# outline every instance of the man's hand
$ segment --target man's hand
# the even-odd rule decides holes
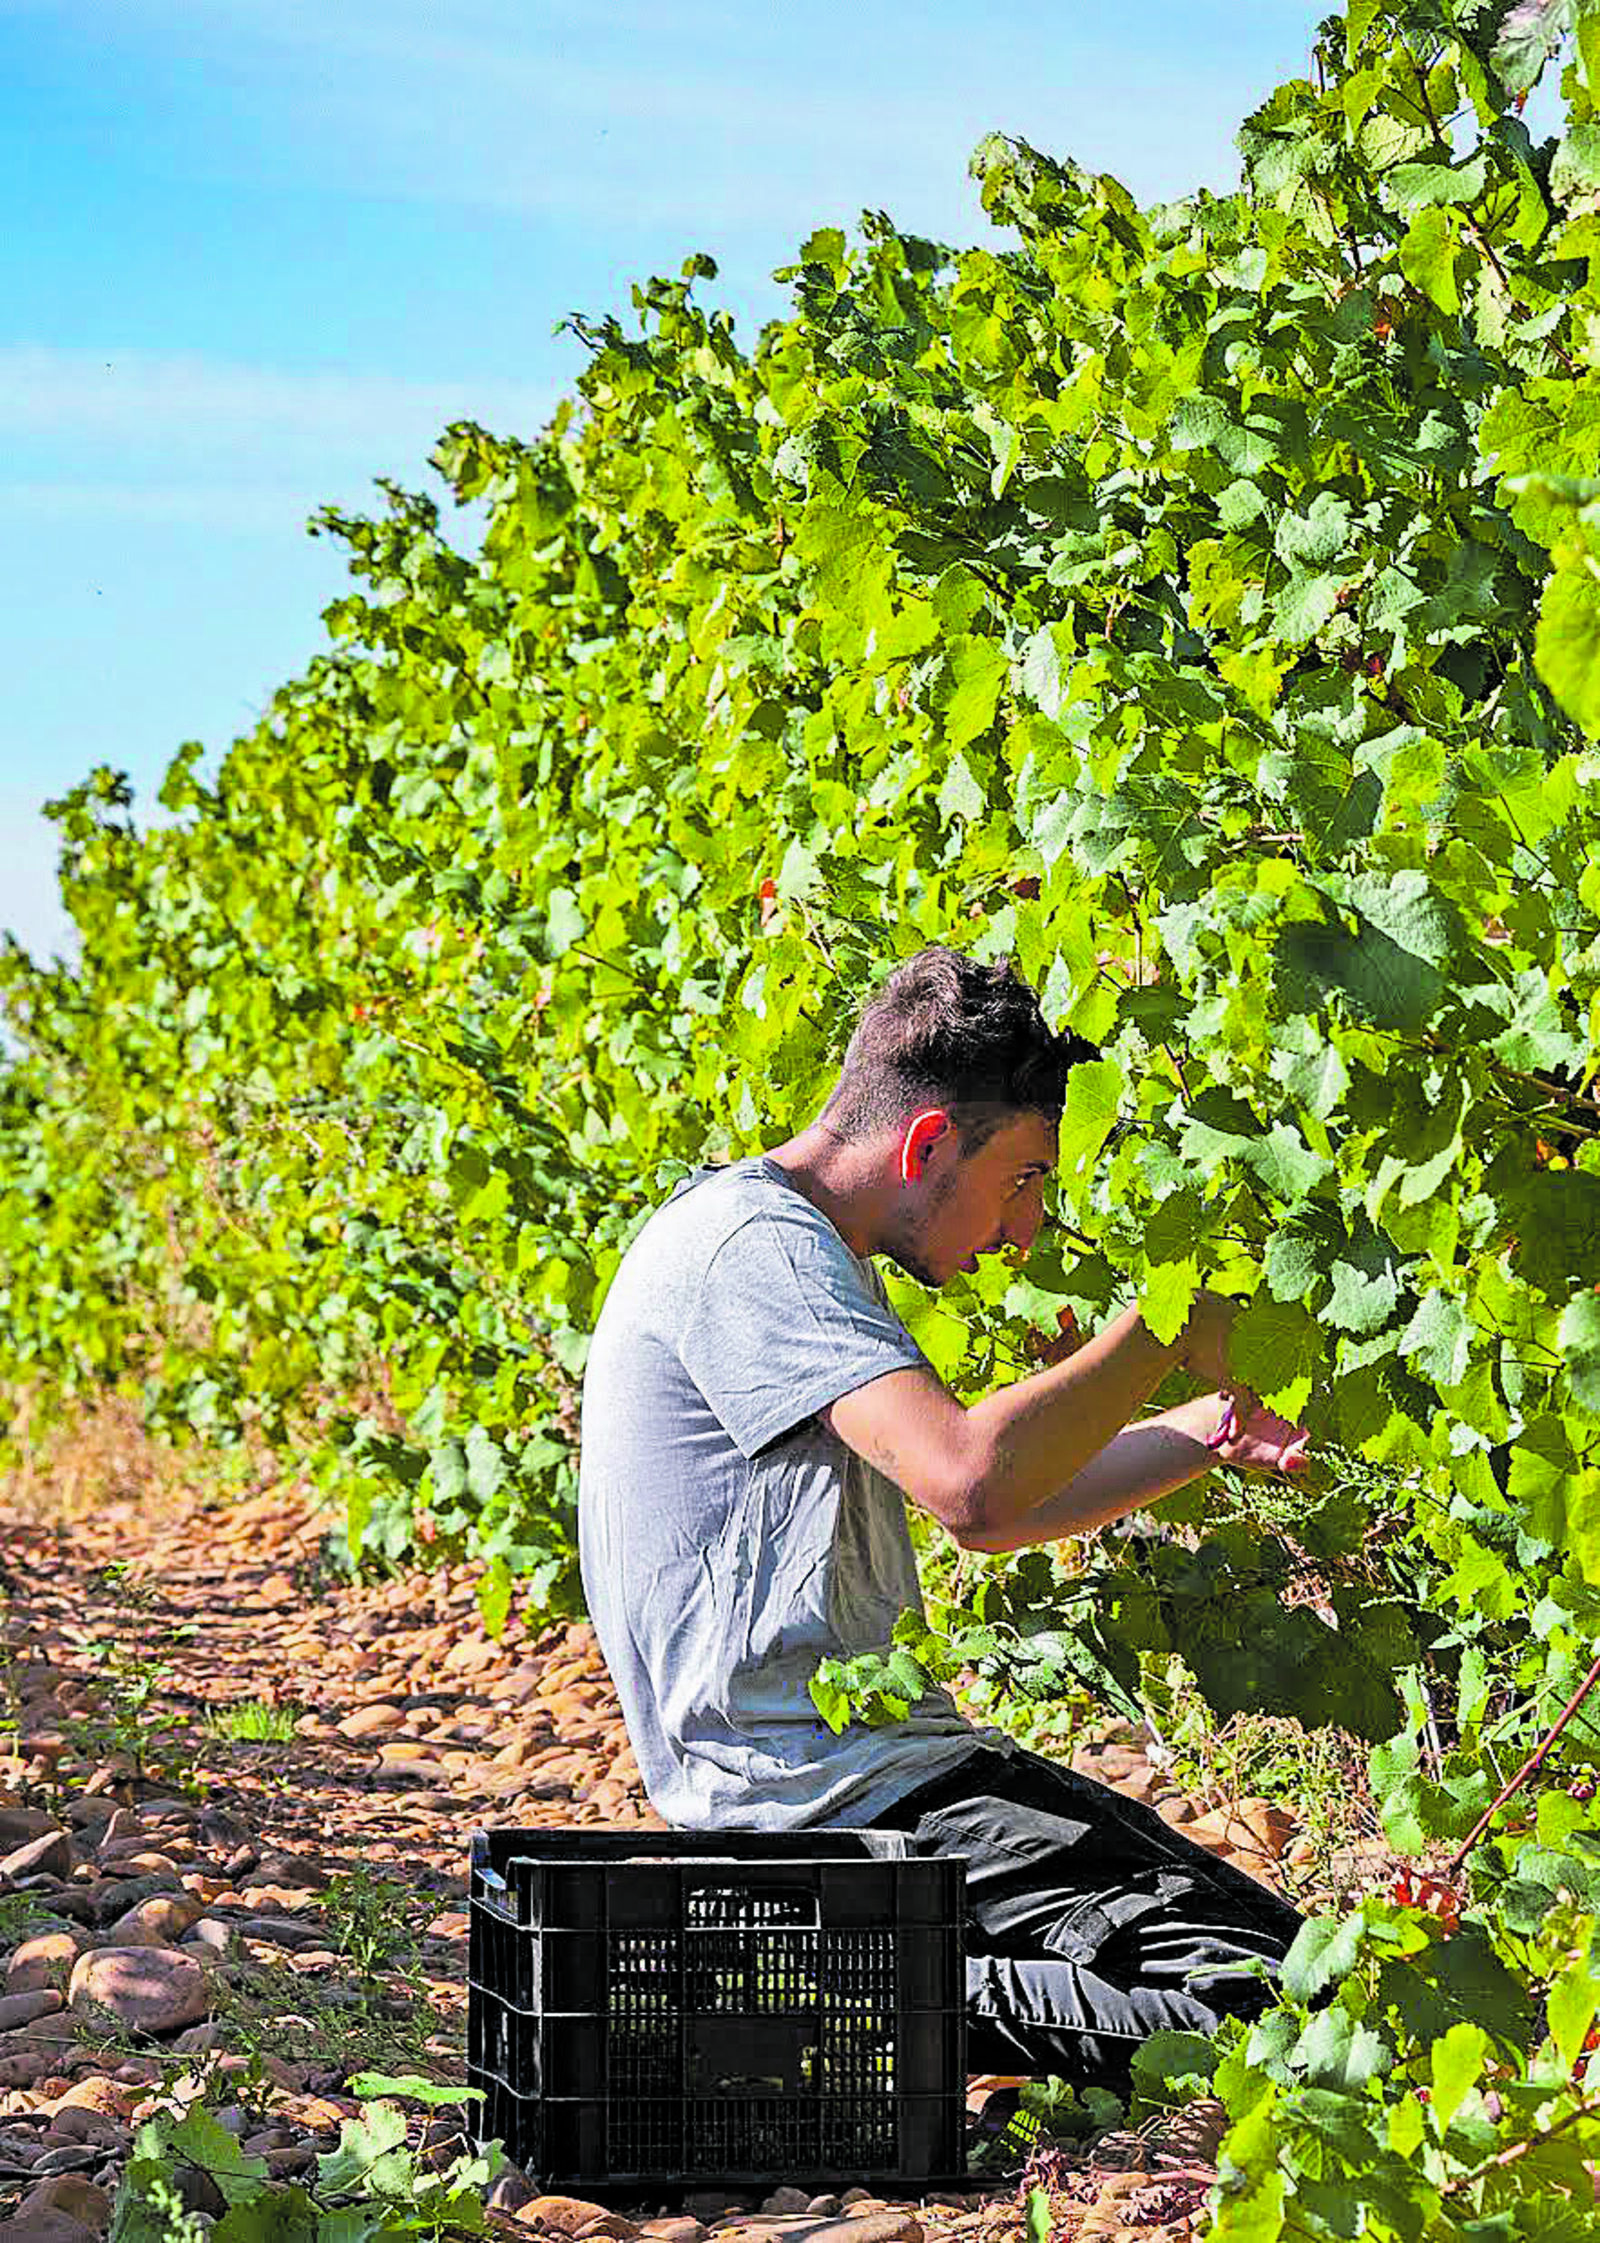
[[[1206,1444],[1220,1462],[1245,1468],[1293,1474],[1306,1468],[1310,1438],[1309,1431],[1270,1411],[1247,1389],[1235,1388],[1221,1395],[1222,1413],[1216,1428]]]

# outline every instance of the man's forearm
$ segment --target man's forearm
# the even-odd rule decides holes
[[[1123,1429],[1063,1486],[1036,1505],[1019,1509],[1014,1517],[962,1538],[968,1546],[1003,1551],[1083,1534],[1194,1481],[1219,1461],[1207,1443],[1219,1417],[1219,1397],[1209,1394]]]
[[[991,1532],[1005,1533],[1097,1464],[1173,1367],[1190,1361],[1191,1340],[1188,1330],[1170,1342],[1157,1342],[1134,1307],[1122,1312],[1059,1365],[999,1389],[967,1408],[963,1430],[976,1449],[979,1498],[961,1533],[978,1547],[1010,1547],[989,1542]]]
[[[1226,1382],[1224,1339],[1233,1304],[1201,1293],[1181,1333],[1159,1342],[1135,1308],[1126,1309],[1063,1361],[962,1406],[927,1368],[897,1370],[839,1397],[824,1414],[830,1429],[965,1542],[976,1548],[1013,1547],[1015,1528],[1093,1466],[1132,1423],[1168,1374],[1180,1365],[1209,1387]],[[1103,1519],[1141,1499],[1142,1482],[1126,1499],[1099,1510]],[[1165,1462],[1170,1472],[1187,1452],[1173,1451],[1169,1441]],[[1168,1421],[1175,1432],[1185,1430],[1189,1421],[1173,1413]]]

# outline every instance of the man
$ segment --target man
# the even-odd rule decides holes
[[[904,1500],[932,1514],[965,1547],[995,1552],[1087,1532],[1194,1479],[1219,1461],[1294,1470],[1305,1439],[1242,1393],[1215,1392],[1130,1423],[1174,1367],[1225,1389],[1229,1303],[1203,1295],[1178,1340],[1159,1343],[1131,1308],[1063,1362],[963,1407],[944,1387],[887,1303],[874,1255],[937,1287],[992,1252],[1026,1253],[1039,1227],[1069,1066],[1089,1048],[1049,1032],[1032,991],[1011,972],[934,947],[900,966],[864,1012],[822,1117],[767,1155],[690,1176],[648,1222],[620,1266],[598,1322],[584,1386],[579,1535],[588,1602],[650,1799],[669,1823],[686,1828],[886,1827],[910,1831],[916,1850],[968,1857],[970,2057],[974,2067],[1118,2084],[1136,2045],[1159,2026],[1208,2030],[1224,2012],[1254,2015],[1299,1920],[1288,1905],[1113,1793],[970,1724],[936,1691],[893,1727],[830,1732],[816,1717],[807,1686],[820,1660],[884,1648],[900,1611],[921,1602]]]

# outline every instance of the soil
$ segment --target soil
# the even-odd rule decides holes
[[[281,2178],[304,2178],[360,2104],[350,2082],[364,2072],[463,2079],[469,1837],[485,1825],[662,1828],[643,1796],[604,1664],[587,1623],[483,1631],[471,1568],[446,1567],[377,1584],[351,1584],[327,1561],[327,1525],[299,1495],[279,1489],[229,1508],[114,1505],[73,1523],[16,1526],[7,1546],[3,1629],[14,1731],[0,1735],[0,1949],[9,1970],[0,2005],[0,2234],[73,2242],[104,2232],[138,2125],[203,2093],[211,2111]],[[780,2181],[766,2194],[690,2190],[667,2202],[551,2196],[512,2168],[488,2195],[490,2227],[518,2237],[652,2234],[661,2243],[758,2232],[811,2243],[942,2243],[943,2238],[1021,2236],[1026,2198],[1011,2147],[1009,2173],[925,2196],[817,2195]],[[1059,2236],[1167,2243],[1202,2229],[1218,2134],[1216,2109],[1200,2104],[1163,2123],[1034,2161]],[[1267,1882],[1280,1884],[1306,1849],[1290,1815],[1260,1799],[1208,1808],[1175,1793],[1128,1730],[1086,1737],[1073,1764],[1142,1799]],[[410,2128],[425,2157],[444,2162],[462,2147],[458,2119],[421,2110]],[[968,2109],[996,2132],[1020,2082],[971,2080]],[[1344,1867],[1353,1883],[1384,1868],[1378,1845]],[[253,1722],[287,1732],[259,1742],[234,1733]]]

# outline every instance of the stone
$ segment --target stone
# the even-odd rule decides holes
[[[146,1846],[135,1849],[118,1849],[102,1854],[100,1865],[103,1877],[110,1880],[136,1879],[163,1874],[172,1882],[176,1882],[179,1865],[178,1855]]]
[[[292,1915],[297,1911],[309,1908],[311,1896],[302,1887],[279,1884],[252,1883],[238,1887],[229,1906],[236,1905],[243,1913]]]
[[[54,2113],[73,2108],[91,2110],[120,2119],[131,2118],[137,2101],[127,2084],[102,2074],[96,2074],[70,2086],[53,2102]],[[148,2072],[149,2066],[140,2066],[141,2072]]]
[[[52,1828],[28,1840],[0,1859],[0,1880],[12,1884],[25,1877],[43,1875],[65,1878],[70,1876],[76,1861],[69,1832],[59,1827]]]
[[[227,2211],[226,2200],[213,2177],[200,2167],[186,2161],[172,2161],[170,2170],[164,2175],[186,2211],[214,2217]]]
[[[326,2131],[339,2129],[347,2116],[352,2115],[356,2107],[354,2101],[336,2102],[323,2095],[309,2092],[292,2092],[274,2106],[296,2124],[314,2130]],[[503,2169],[505,2173],[520,2174],[520,2169],[508,2163]],[[530,2189],[530,2196],[538,2192]]]
[[[707,2188],[686,2192],[684,2199],[684,2213],[709,2224],[731,2211],[748,2212],[752,2207],[751,2197],[735,2190]]]
[[[1226,1811],[1210,1810],[1195,1816],[1186,1827],[1185,1835],[1208,1852],[1225,1854],[1231,1850],[1233,1842],[1229,1834],[1229,1817]]]
[[[110,1800],[99,1797],[75,1797],[66,1802],[64,1810],[65,1819],[77,1829],[87,1832],[103,1830],[117,1810]]]
[[[0,2033],[8,2032],[59,2011],[64,2007],[64,1995],[53,1986],[46,1986],[36,1990],[11,1993],[0,1999]]]
[[[27,1842],[50,1833],[58,1827],[57,1818],[41,1809],[7,1805],[0,1808],[0,1845],[9,1851]]]
[[[270,2148],[262,2153],[269,2170],[269,2177],[275,2180],[292,2179],[308,2171],[318,2154],[312,2145],[298,2144]]]
[[[508,2164],[500,2173],[484,2199],[489,2208],[513,2214],[537,2199],[538,2192],[519,2167]]]
[[[64,1888],[52,1896],[52,1906],[60,1913],[95,1928],[103,1927],[143,1899],[178,1889],[176,1876],[156,1875],[147,1877],[105,1878],[84,1885]]]
[[[104,2230],[93,2228],[64,2212],[43,2204],[31,2210],[40,2192],[36,2190],[25,2200],[12,2221],[6,2223],[11,2226],[13,2236],[29,2243],[89,2243]]]
[[[58,2106],[47,2136],[52,2144],[77,2144],[115,2150],[125,2147],[129,2138],[129,2129],[123,2122],[98,2110],[70,2105]]]
[[[252,1834],[236,1817],[217,1807],[208,1806],[200,1812],[196,1826],[196,1837],[201,1846],[213,1852],[230,1853],[252,1845]]]
[[[231,1928],[240,1937],[262,1941],[294,1951],[325,1947],[328,1936],[327,1928],[320,1923],[287,1916],[259,1914],[247,1916],[234,1920]]]
[[[222,2029],[215,2021],[208,2021],[189,2026],[175,2036],[172,2046],[182,2054],[207,2053],[219,2046],[222,2036]]]
[[[805,2243],[924,2243],[924,2230],[920,2221],[910,2209],[883,2206],[861,2211],[808,2229]]]
[[[1246,1847],[1234,1847],[1221,1856],[1232,1865],[1257,1881],[1276,1887],[1277,1867],[1276,1860]]]
[[[133,1773],[132,1764],[124,1757],[114,1757],[97,1764],[83,1780],[81,1787],[82,1793],[88,1797],[109,1794],[120,1784],[124,1784]]]
[[[31,1770],[43,1775],[52,1775],[56,1763],[68,1752],[70,1739],[58,1728],[41,1728],[18,1735],[17,1753],[26,1759]]]
[[[208,2016],[212,2005],[211,1989],[204,1970],[191,1957],[168,1949],[145,1947],[110,1947],[83,1954],[72,1972],[68,1997],[74,2008],[86,2011],[100,2006],[111,2011],[119,2022],[137,2031],[164,2033],[187,2027]]]
[[[253,1601],[256,1608],[274,1610],[298,1603],[300,1595],[292,1576],[285,1572],[279,1571],[268,1575],[256,1588]]]
[[[110,1925],[109,1934],[115,1945],[172,1945],[201,1917],[204,1905],[193,1897],[162,1894],[139,1902]]]
[[[323,1872],[313,1863],[309,1863],[296,1854],[280,1851],[270,1851],[262,1854],[257,1864],[257,1876],[263,1885],[295,1886],[306,1889],[320,1889],[324,1882]]]
[[[80,2037],[77,2022],[62,2010],[45,2014],[6,2035],[0,2045],[12,2050],[63,2045],[77,2041]]]
[[[562,2235],[575,2236],[593,2220],[610,2216],[607,2208],[593,2201],[566,2196],[545,2194],[533,2196],[519,2208],[518,2217],[523,2223],[536,2224]]]
[[[217,1954],[226,1954],[234,1944],[234,1931],[220,1918],[208,1915],[197,1918],[185,1935],[185,1944],[203,1948]]]
[[[18,2232],[25,2235],[31,2231],[25,2224],[30,2210],[56,2212],[74,2220],[92,2233],[103,2233],[110,2223],[112,2205],[107,2193],[77,2173],[62,2171],[43,2179],[24,2201],[18,2213]]]
[[[808,2214],[817,2217],[834,2217],[840,2212],[840,2202],[837,2194],[825,2193],[813,2197],[808,2200],[806,2207]]]
[[[1272,1859],[1280,1858],[1296,1835],[1298,1825],[1294,1816],[1280,1804],[1257,1798],[1244,1798],[1239,1803],[1236,1814],[1249,1834],[1249,1846]]]
[[[640,2234],[658,2239],[656,2243],[703,2243],[708,2231],[700,2221],[687,2215],[664,2215],[642,2222]]]
[[[811,2207],[807,2190],[788,2185],[781,2185],[763,2199],[759,2208],[763,2213],[780,2214],[794,2214],[805,2213]]]
[[[379,1700],[361,1707],[337,1723],[338,1732],[347,1738],[358,1739],[389,1733],[406,1727],[408,1716],[401,1707]]]
[[[120,1874],[120,1865],[130,1861],[142,1864],[151,1860],[179,1864],[191,1863],[195,1858],[196,1850],[192,1839],[169,1828],[159,1828],[114,1844],[104,1843],[97,1850],[102,1874]]]
[[[37,2048],[0,2055],[0,2089],[22,2089],[35,2087],[51,2073],[55,2059],[53,2055]]]
[[[111,2081],[131,2087],[147,2088],[160,2082],[163,2076],[161,2062],[152,2058],[132,2058],[116,2067],[109,2077]]]

